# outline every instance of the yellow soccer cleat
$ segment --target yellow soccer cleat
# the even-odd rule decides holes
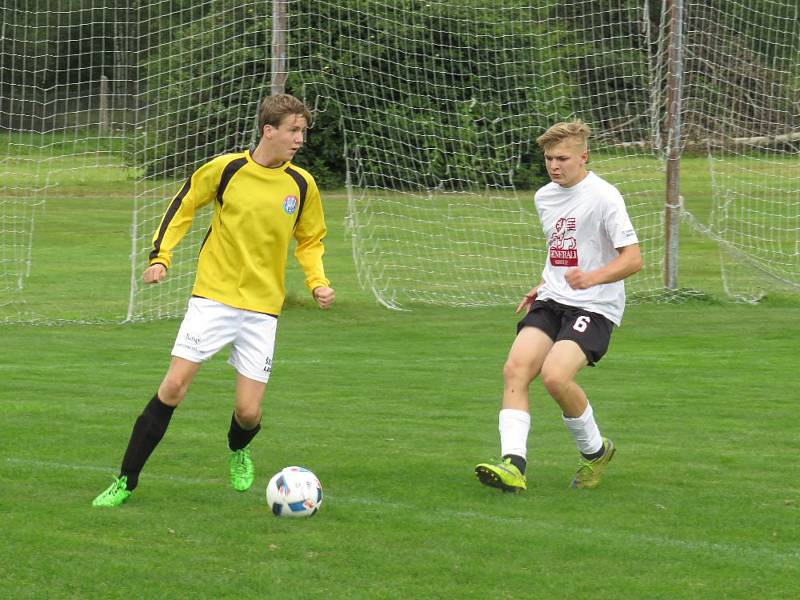
[[[607,438],[603,438],[603,447],[604,451],[603,455],[598,458],[593,460],[581,459],[579,468],[574,478],[571,483],[571,488],[586,489],[591,489],[596,487],[600,484],[604,468],[610,462],[614,455],[616,449],[611,440]]]
[[[517,467],[512,464],[510,459],[507,458],[496,464],[484,463],[478,464],[475,468],[475,473],[480,482],[485,485],[498,488],[504,491],[517,493],[527,489],[526,478]]]

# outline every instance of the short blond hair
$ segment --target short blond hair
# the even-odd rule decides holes
[[[259,132],[263,132],[264,125],[270,125],[274,127],[279,127],[285,117],[294,114],[305,118],[308,126],[310,127],[312,122],[312,116],[310,111],[302,101],[288,94],[276,94],[264,98],[260,105],[258,118]]]
[[[576,119],[571,121],[556,123],[549,128],[540,136],[536,140],[538,145],[543,149],[556,145],[568,139],[574,139],[577,144],[579,144],[582,150],[588,149],[588,139],[591,133],[591,128],[580,119]]]

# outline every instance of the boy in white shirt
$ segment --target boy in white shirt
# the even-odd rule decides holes
[[[548,246],[548,254],[540,283],[525,295],[515,311],[527,308],[504,367],[504,387],[502,409],[499,415],[502,462],[477,464],[475,471],[480,483],[516,493],[526,489],[527,438],[530,428],[528,386],[539,374],[548,392],[560,406],[566,427],[573,436],[581,456],[579,468],[571,484],[573,488],[594,488],[600,483],[603,470],[616,452],[612,441],[601,435],[585,392],[574,380],[578,372],[587,365],[594,366],[606,352],[614,325],[620,325],[625,303],[624,279],[640,270],[642,262],[638,241],[620,193],[615,187],[586,169],[590,128],[580,120],[555,124],[536,140],[544,152],[545,162],[551,182],[537,191],[534,200]]]

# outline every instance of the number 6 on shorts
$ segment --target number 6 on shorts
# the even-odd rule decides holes
[[[589,325],[591,320],[589,316],[583,315],[577,318],[573,326],[575,330],[582,333],[586,331]]]

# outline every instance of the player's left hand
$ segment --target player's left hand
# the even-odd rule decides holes
[[[595,284],[591,273],[582,271],[577,268],[566,270],[565,275],[565,280],[572,289],[585,289],[591,287]]]
[[[166,267],[160,263],[155,263],[149,266],[143,273],[143,278],[144,282],[150,284],[159,283],[166,277],[167,271]]]
[[[328,309],[335,300],[335,289],[328,287],[321,286],[313,289],[313,296],[320,309]]]
[[[515,311],[515,314],[518,314],[522,309],[527,307],[526,315],[530,312],[532,305],[535,301],[538,295],[538,290],[541,285],[537,285],[528,292],[523,298],[518,305]]]

